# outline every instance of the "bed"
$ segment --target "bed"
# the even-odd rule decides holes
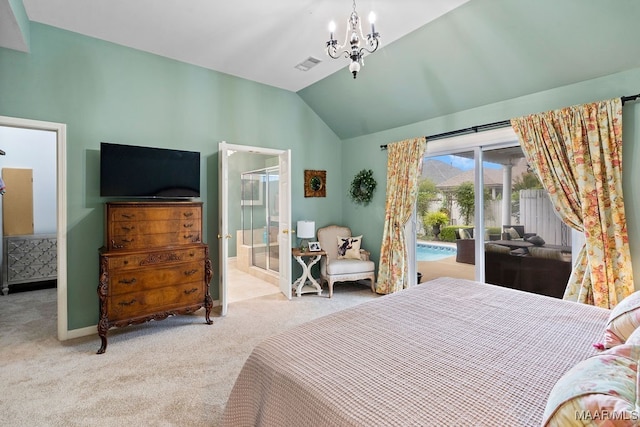
[[[255,348],[243,366],[230,395],[223,417],[224,426],[446,426],[535,426],[541,424],[547,398],[554,385],[572,366],[598,352],[592,344],[601,341],[609,310],[461,279],[440,278],[395,294],[385,296],[304,324],[266,340]]]

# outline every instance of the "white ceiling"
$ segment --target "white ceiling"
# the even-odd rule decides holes
[[[108,0],[23,0],[29,20],[68,30],[258,82],[296,92],[347,66],[349,61],[345,59],[333,60],[326,55],[324,47],[328,37],[328,23],[333,19],[337,24],[336,36],[342,44],[347,20],[352,10],[352,2],[348,0],[281,0],[267,1],[245,0]],[[364,34],[369,32],[368,15],[373,9],[377,16],[376,29],[381,35],[381,47],[385,46],[468,1],[462,0],[359,0],[356,9],[361,18]],[[306,72],[293,68],[311,56],[321,60],[320,64]]]

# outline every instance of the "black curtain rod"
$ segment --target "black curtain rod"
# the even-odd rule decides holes
[[[467,128],[442,133],[429,136],[426,137],[428,141],[431,141],[465,134],[476,133],[480,131],[502,128],[510,126],[510,120],[505,120],[503,121],[486,124],[474,126]],[[386,150],[389,145],[385,144],[380,146],[381,150]]]
[[[505,120],[497,122],[481,125],[474,126],[467,128],[441,133],[425,137],[430,141],[466,134],[475,133],[482,131],[502,128],[510,126],[510,120]],[[640,94],[635,95],[621,97],[622,105],[629,101],[634,101],[640,98]],[[389,145],[385,144],[380,146],[380,150],[386,150]]]
[[[640,94],[635,94],[637,95],[625,96],[621,97],[622,105],[623,105],[628,101],[634,101],[640,98]]]

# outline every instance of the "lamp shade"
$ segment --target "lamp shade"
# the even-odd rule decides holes
[[[315,221],[310,221],[302,220],[297,222],[297,234],[298,238],[305,239],[310,239],[315,237]]]

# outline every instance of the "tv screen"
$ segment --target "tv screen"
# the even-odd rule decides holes
[[[167,198],[192,198],[200,196],[200,153],[197,152],[126,145],[102,142],[100,153],[100,196],[105,197]]]

